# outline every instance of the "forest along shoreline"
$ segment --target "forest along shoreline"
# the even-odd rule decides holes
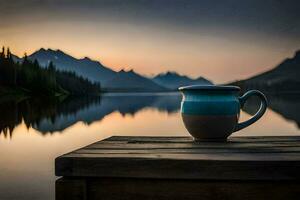
[[[100,83],[93,82],[74,73],[75,72],[57,71],[52,61],[49,62],[48,66],[42,67],[37,60],[32,61],[28,59],[27,55],[25,53],[24,59],[20,62],[14,62],[13,56],[8,47],[6,50],[3,46],[0,56],[0,98],[13,98],[22,99],[28,97],[54,97],[72,95],[100,95],[101,91]]]
[[[133,92],[144,93],[161,93],[177,91],[177,88],[181,86],[198,84],[209,85],[213,85],[213,83],[202,77],[195,79],[180,75],[174,72],[162,73],[154,77],[145,77],[136,73],[132,70],[127,72],[123,70],[116,72],[111,70],[100,63],[86,58],[78,60],[71,56],[59,50],[56,51],[41,49],[29,56],[25,55],[24,57],[20,58],[12,54],[9,49],[3,47],[0,53],[0,98],[16,98],[39,97],[82,96],[98,96],[102,93],[129,93]],[[240,80],[225,84],[240,86],[242,93],[251,89],[256,89],[260,90],[266,94],[293,94],[300,95],[298,74],[299,76],[300,50],[297,50],[293,57],[285,59],[278,65],[263,73],[254,76],[244,80]],[[78,68],[84,69],[93,64],[93,70],[88,73],[82,73]],[[103,70],[107,70],[111,73],[110,78],[107,78]],[[90,74],[98,76],[103,75],[101,81]],[[73,67],[78,71],[71,71],[69,67]],[[60,64],[56,60],[60,60]]]

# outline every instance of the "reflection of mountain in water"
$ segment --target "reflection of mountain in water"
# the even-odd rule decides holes
[[[29,99],[21,101],[20,102],[0,99],[0,108],[1,112],[0,123],[0,133],[6,136],[13,133],[14,127],[15,127],[24,121],[27,127],[33,127],[43,134],[58,131],[62,131],[67,128],[80,121],[89,124],[102,119],[106,116],[114,112],[118,112],[123,115],[128,114],[134,115],[139,111],[146,108],[153,108],[160,111],[169,113],[178,112],[180,108],[181,95],[174,93],[172,94],[157,95],[149,94],[130,94],[118,95],[114,94],[108,95],[104,95],[100,97],[83,97],[60,99]],[[300,103],[299,101],[300,95],[285,95],[267,95],[269,102],[269,107],[276,112],[283,116],[285,119],[295,121],[300,128]],[[259,106],[259,101],[255,98],[251,98],[246,102],[244,110],[245,111],[250,114],[254,114]]]
[[[285,119],[295,121],[300,129],[300,115],[299,111],[300,109],[300,105],[299,98],[300,100],[300,95],[290,94],[282,94],[278,95],[271,94],[267,95],[267,96],[269,103],[269,108],[283,116]],[[255,98],[250,98],[246,103],[244,108],[243,110],[252,115],[255,114],[258,108],[259,104],[259,99]]]
[[[106,116],[116,111],[122,114],[122,115],[129,114],[133,115],[142,109],[148,107],[152,107],[164,112],[169,112],[167,113],[178,111],[180,107],[180,101],[181,97],[178,95],[147,95],[149,96],[141,95],[129,95],[123,96],[117,95],[119,96],[102,96],[100,101],[96,103],[93,102],[86,107],[77,111],[76,113],[66,114],[61,113],[56,116],[54,120],[46,118],[42,119],[34,128],[44,133],[47,132],[61,131],[79,121],[89,124],[95,121],[101,120]]]
[[[160,111],[169,113],[179,111],[181,96],[176,93],[175,94],[155,95],[151,94],[147,95],[146,94],[126,95],[105,95],[101,97],[68,98],[63,100],[28,99],[20,102],[10,101],[0,102],[0,107],[3,113],[9,113],[6,115],[2,115],[0,122],[0,132],[6,135],[12,133],[14,128],[24,120],[27,127],[32,127],[43,133],[58,131],[61,131],[79,121],[89,124],[102,119],[111,113],[117,111],[123,115],[128,114],[134,115],[136,113],[140,110],[148,107],[157,109]]]

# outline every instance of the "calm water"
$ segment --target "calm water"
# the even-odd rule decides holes
[[[99,98],[71,98],[50,100],[46,99],[38,99],[16,100],[0,99],[0,199],[55,199],[55,180],[58,178],[54,176],[54,159],[60,155],[113,135],[128,135],[189,136],[184,127],[179,113],[181,97],[177,92],[170,94],[107,94]],[[241,136],[274,135],[300,135],[299,127],[300,123],[300,101],[300,95],[288,95],[268,95],[270,102],[270,107],[261,120],[248,128],[234,134]],[[256,99],[251,99],[247,104],[241,120],[248,118],[257,108]]]

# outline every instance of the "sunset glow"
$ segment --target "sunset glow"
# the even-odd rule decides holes
[[[78,58],[87,56],[93,59],[100,61],[105,65],[117,71],[121,69],[133,69],[141,74],[149,76],[170,70],[195,77],[202,76],[219,83],[245,78],[274,67],[286,57],[292,57],[294,52],[300,47],[300,38],[295,36],[297,25],[285,27],[283,22],[286,18],[269,18],[276,10],[276,4],[268,13],[264,13],[265,5],[261,5],[254,17],[252,11],[247,10],[243,12],[231,11],[229,5],[221,5],[225,10],[205,10],[201,13],[192,9],[193,7],[210,7],[209,3],[198,1],[190,1],[186,3],[179,1],[167,9],[167,2],[159,6],[157,1],[143,5],[137,3],[133,5],[110,3],[104,1],[94,2],[82,6],[83,2],[77,1],[70,7],[67,0],[57,4],[49,2],[40,5],[34,1],[28,1],[28,6],[17,1],[9,6],[14,12],[5,13],[8,19],[0,22],[0,44],[11,48],[14,53],[21,57],[25,52],[29,54],[41,48],[48,48],[59,49]],[[282,14],[289,16],[288,11],[283,9],[278,11]],[[267,15],[267,19],[257,20],[260,15]],[[8,5],[4,1],[0,11],[5,9]],[[253,19],[247,16],[247,12],[253,15]],[[246,9],[243,5],[239,5],[241,10]],[[238,18],[244,19],[243,23],[239,22]],[[34,10],[28,8],[32,3]],[[173,9],[177,9],[178,14],[174,13]],[[185,6],[190,8],[190,11],[186,10]],[[20,8],[23,12],[17,12]]]

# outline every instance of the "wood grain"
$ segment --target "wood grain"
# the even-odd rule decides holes
[[[150,200],[183,200],[225,200],[238,200],[242,199],[251,200],[267,200],[265,199],[277,200],[298,199],[300,194],[300,181],[262,181],[258,182],[248,181],[206,181],[179,179],[175,180],[165,179],[140,179],[104,178],[75,178],[70,179],[66,178],[61,178],[56,181],[56,199],[80,200],[84,199],[95,200]],[[82,187],[84,182],[86,187]]]
[[[138,137],[114,136],[56,158],[55,163],[55,171],[57,176],[80,177],[109,177],[165,179],[192,179],[215,180],[300,180],[300,175],[299,171],[300,163],[300,137],[295,136],[291,137],[233,137],[229,138],[228,142],[221,143],[215,142],[195,142],[189,137]]]

